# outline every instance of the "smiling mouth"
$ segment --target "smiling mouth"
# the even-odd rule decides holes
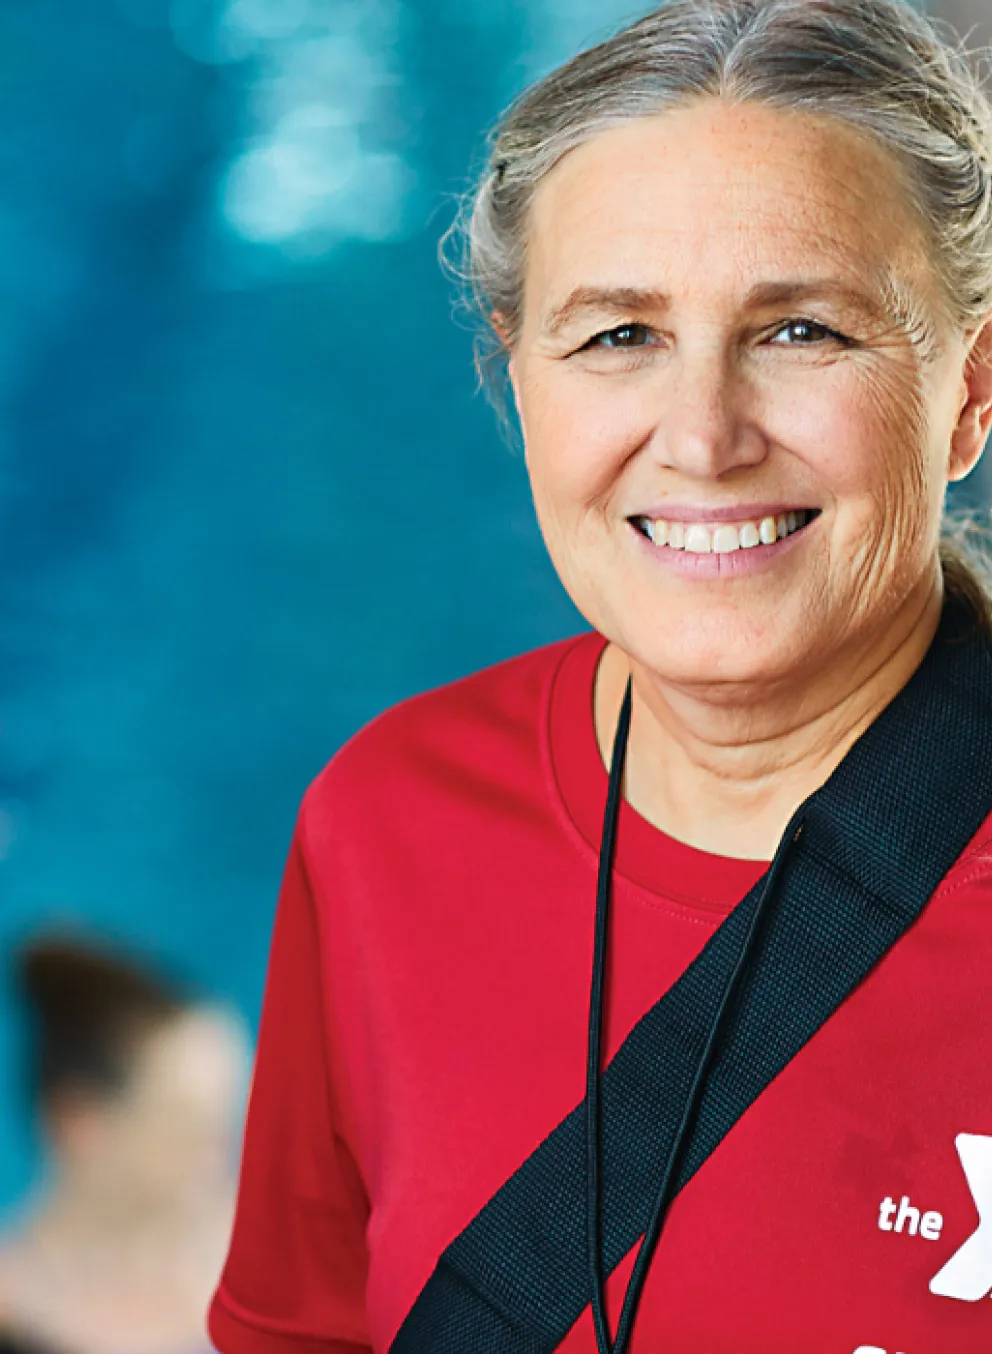
[[[796,509],[789,512],[750,521],[714,524],[673,522],[639,516],[628,519],[632,526],[657,547],[699,554],[724,554],[770,546],[805,529],[820,515],[821,509]]]

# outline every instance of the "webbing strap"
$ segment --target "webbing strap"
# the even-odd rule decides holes
[[[684,1187],[749,1107],[920,915],[930,897],[992,809],[992,648],[958,603],[947,602],[935,642],[911,680],[795,816],[803,825],[797,840],[785,842],[781,877],[723,1032],[680,1171],[678,1187]],[[550,1354],[590,1302],[585,1247],[585,1167],[582,1104],[558,1125],[445,1251],[391,1345],[391,1354]],[[680,979],[636,1025],[602,1075],[603,1272],[611,1272],[644,1232],[662,1164],[666,1159],[705,1041],[761,892],[760,880],[719,928]],[[663,1238],[653,1263],[665,1263]]]

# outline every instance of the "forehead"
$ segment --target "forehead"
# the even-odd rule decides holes
[[[581,283],[608,281],[612,285],[661,285],[673,295],[744,286],[816,269],[851,278],[893,273],[926,290],[931,282],[923,227],[914,212],[894,158],[848,126],[794,112],[709,99],[687,107],[637,119],[608,130],[567,155],[541,182],[535,195],[529,227],[525,292],[528,300]]]

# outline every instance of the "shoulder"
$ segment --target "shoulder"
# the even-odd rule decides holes
[[[599,647],[604,641],[594,633],[584,633],[509,659],[438,688],[410,697],[380,714],[344,744],[309,787],[304,799],[300,823],[316,832],[343,813],[348,819],[365,809],[384,815],[400,800],[422,817],[425,804],[438,794],[463,795],[483,779],[488,785],[530,776],[537,770],[554,680],[568,657],[577,649]]]
[[[946,875],[938,891],[942,893],[973,885],[985,895],[992,898],[992,812],[985,819],[977,832]]]

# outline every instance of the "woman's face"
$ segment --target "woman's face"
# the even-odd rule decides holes
[[[967,474],[982,449],[981,420],[966,373],[969,343],[941,317],[940,294],[921,231],[890,159],[851,130],[800,115],[710,100],[610,130],[562,159],[536,192],[530,225],[521,327],[511,352],[511,371],[538,517],[555,566],[573,599],[590,622],[640,662],[675,682],[733,684],[803,679],[843,653],[863,658],[897,610],[933,589],[939,524],[947,481]],[[778,519],[790,512],[816,514],[804,528],[780,540]]]

